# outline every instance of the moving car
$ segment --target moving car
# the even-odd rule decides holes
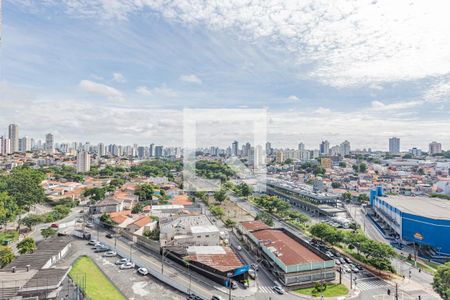
[[[87,243],[90,245],[96,245],[97,241],[93,239],[92,239]]]
[[[127,263],[120,265],[120,269],[131,269],[135,267],[135,264],[132,262],[127,262]]]
[[[52,226],[50,227],[55,228],[59,228],[59,225],[55,223],[54,223],[50,225]]]
[[[107,238],[112,239],[113,237],[114,236],[110,233],[109,233],[105,235],[106,237]]]
[[[285,293],[284,289],[282,287],[278,286],[274,286],[272,289],[277,293],[281,295]]]
[[[253,263],[250,265],[253,270],[258,271],[259,267],[258,264],[254,263]]]
[[[212,300],[223,300],[223,298],[222,297],[217,295],[213,295],[211,299]]]
[[[102,246],[97,247],[94,251],[95,253],[106,252],[110,250],[108,247],[102,245]]]
[[[242,248],[239,244],[236,248],[238,251],[242,250]]]
[[[137,272],[142,275],[144,275],[144,276],[149,274],[149,272],[147,268],[142,267],[138,269]]]

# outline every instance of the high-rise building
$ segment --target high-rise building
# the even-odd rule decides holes
[[[320,145],[320,154],[323,155],[328,155],[329,153],[330,144],[329,143],[326,139],[324,142],[323,140],[321,144]]]
[[[272,149],[271,144],[270,142],[266,142],[266,155],[271,155],[272,153]]]
[[[98,154],[101,158],[101,156],[105,156],[106,154],[106,149],[104,143],[99,143],[98,146]]]
[[[433,142],[429,144],[429,155],[432,155],[442,153],[442,144],[434,141]]]
[[[298,146],[298,150],[301,152],[305,151],[305,147],[304,143],[299,143]]]
[[[31,151],[32,145],[31,138],[28,137],[24,137],[19,140],[19,152],[24,152]]]
[[[17,124],[10,124],[8,127],[8,137],[10,141],[10,151],[11,153],[18,152],[19,150],[19,128]]]
[[[4,137],[0,137],[0,155],[7,155],[11,153],[11,143],[9,138]]]
[[[231,155],[234,156],[238,156],[238,150],[239,152],[238,148],[239,150],[238,146],[239,146],[237,141],[234,141],[232,144],[231,151],[232,149],[232,151]]]
[[[90,154],[86,151],[79,151],[77,155],[77,172],[81,173],[85,173],[90,171]]]
[[[389,139],[389,153],[396,154],[400,153],[400,138],[394,137],[393,137]]]
[[[155,157],[158,158],[163,156],[163,146],[155,146]]]
[[[154,155],[154,145],[152,142],[149,147],[149,157],[153,157]]]
[[[46,143],[45,141],[45,150],[48,152],[46,153],[53,154],[54,152],[54,138],[53,134],[49,133],[45,136]]]
[[[340,144],[340,155],[343,156],[349,155],[351,151],[350,142],[346,140],[344,142]]]

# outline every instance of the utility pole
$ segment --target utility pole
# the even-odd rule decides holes
[[[161,262],[161,274],[163,274],[164,270],[164,258],[165,252],[165,248],[163,245],[162,249]]]
[[[353,288],[353,275],[352,277],[353,272],[351,270],[350,275],[350,290],[354,289]]]
[[[395,300],[398,300],[398,285],[396,282],[395,291]]]
[[[342,267],[339,267],[339,284],[342,284]]]
[[[232,273],[228,273],[227,275],[228,279],[228,283],[229,295],[229,300],[232,300],[231,289],[232,291],[232,282],[231,278],[233,274]]]

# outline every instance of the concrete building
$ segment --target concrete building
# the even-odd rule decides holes
[[[54,152],[54,138],[53,134],[49,133],[45,136],[45,149],[48,154],[53,154]]]
[[[350,154],[351,150],[350,142],[346,140],[344,142],[340,144],[340,154],[341,156],[345,156]]]
[[[238,156],[239,152],[239,148],[238,141],[234,141],[232,144],[231,151],[231,155],[234,156]]]
[[[417,245],[424,255],[433,257],[446,256],[450,257],[450,239],[442,237],[450,237],[450,201],[442,199],[426,197],[396,196],[385,196],[381,187],[371,191],[370,196],[371,216],[387,238],[408,245]]]
[[[394,154],[399,154],[400,152],[400,139],[396,137],[393,137],[389,139],[389,153]]]
[[[321,144],[320,145],[320,154],[323,155],[329,155],[330,144],[329,143],[326,139],[324,142],[323,140]]]
[[[0,155],[7,155],[11,153],[11,142],[9,138],[4,137],[0,137]]]
[[[262,261],[263,264],[272,271],[272,272],[283,285],[291,287],[300,286],[310,286],[319,281],[333,281],[335,278],[335,262],[324,254],[307,243],[283,228],[277,229],[270,228],[260,221],[251,221],[247,222],[241,222],[238,226],[239,231],[242,233],[244,242],[249,246],[251,252]]]
[[[10,141],[10,152],[13,153],[18,152],[19,150],[19,128],[17,124],[10,124],[8,127],[8,137]]]
[[[19,140],[19,152],[24,152],[31,151],[32,147],[32,142],[31,138],[28,137],[24,137]]]
[[[429,155],[432,155],[442,153],[442,144],[434,141],[433,142],[429,144]]]
[[[85,173],[90,171],[91,159],[90,154],[86,151],[79,151],[77,155],[77,172],[81,173]]]

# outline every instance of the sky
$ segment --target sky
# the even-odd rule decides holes
[[[223,1],[179,0],[4,0],[2,6],[2,25],[0,55],[0,135],[5,134],[9,123],[19,123],[21,136],[43,137],[48,132],[52,132],[57,142],[83,141],[128,144],[146,144],[181,145],[183,134],[183,109],[241,109],[266,109],[268,139],[276,147],[294,147],[301,141],[309,148],[317,148],[321,140],[328,139],[333,146],[349,139],[353,148],[387,149],[389,136],[399,136],[403,151],[415,146],[426,150],[431,141],[440,141],[445,149],[450,149],[450,21],[447,16],[449,1],[313,0],[231,0]],[[204,135],[211,136],[210,144],[228,145],[234,137],[243,142],[248,126],[232,130],[224,123],[220,126],[203,126]]]

